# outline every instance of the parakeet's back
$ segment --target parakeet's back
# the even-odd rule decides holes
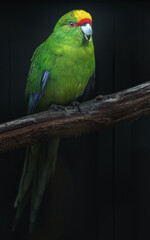
[[[55,27],[53,32],[46,41],[39,46],[35,51],[32,57],[26,88],[26,99],[28,99],[28,113],[30,114],[48,109],[52,103],[59,105],[66,105],[82,96],[86,99],[94,82],[95,64],[94,47],[92,37],[92,19],[90,14],[82,10],[73,10],[60,18]],[[18,194],[15,202],[15,206],[17,209],[14,227],[15,228],[25,206],[31,196],[30,230],[32,231],[36,218],[37,214],[48,179],[53,173],[56,160],[59,142],[59,138],[58,139],[50,140],[47,143],[35,145],[27,148],[26,156],[23,173],[20,182]]]

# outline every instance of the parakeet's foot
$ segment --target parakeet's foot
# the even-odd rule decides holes
[[[67,109],[65,109],[67,108],[61,105],[53,104],[52,103],[49,109],[52,110],[56,111],[63,110],[68,114],[66,115],[70,115]]]
[[[71,105],[73,109],[76,107],[77,107],[79,112],[81,112],[80,103],[78,101],[75,101],[71,102],[70,106]]]

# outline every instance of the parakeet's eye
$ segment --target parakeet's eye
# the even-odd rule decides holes
[[[70,27],[73,27],[74,25],[75,24],[71,21],[69,24]]]

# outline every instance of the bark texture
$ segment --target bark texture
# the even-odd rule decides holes
[[[23,147],[27,145],[34,144],[40,141],[44,141],[49,138],[61,138],[81,135],[81,134],[99,130],[111,127],[123,121],[132,121],[137,119],[142,116],[150,114],[150,81],[132,88],[111,94],[103,96],[97,96],[96,98],[84,103],[80,105],[81,110],[79,113],[78,108],[72,109],[71,106],[66,107],[66,111],[62,110],[56,111],[50,110],[36,114],[31,115],[12,121],[0,124],[0,152],[4,152]]]

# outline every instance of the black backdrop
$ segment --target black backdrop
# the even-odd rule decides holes
[[[150,143],[149,139],[150,131],[149,123],[150,117],[145,117],[135,122],[120,124],[114,128],[82,136],[77,138],[65,139],[61,141],[55,175],[47,190],[42,204],[34,234],[28,236],[28,208],[27,208],[15,233],[10,231],[14,215],[13,205],[24,159],[24,149],[0,155],[0,239],[49,239],[53,240],[72,239],[117,240],[150,239],[150,190],[149,186],[150,180]],[[118,3],[101,1],[97,2],[75,2],[52,3],[44,2],[33,2],[29,4],[13,4],[1,5],[0,10],[0,122],[2,122],[24,116],[26,112],[24,97],[25,84],[30,64],[30,59],[36,47],[50,35],[57,20],[64,14],[73,9],[83,9],[90,12],[93,17],[94,40],[96,59],[96,79],[95,94],[107,94],[127,88],[150,80],[150,4],[146,2],[124,2]]]

